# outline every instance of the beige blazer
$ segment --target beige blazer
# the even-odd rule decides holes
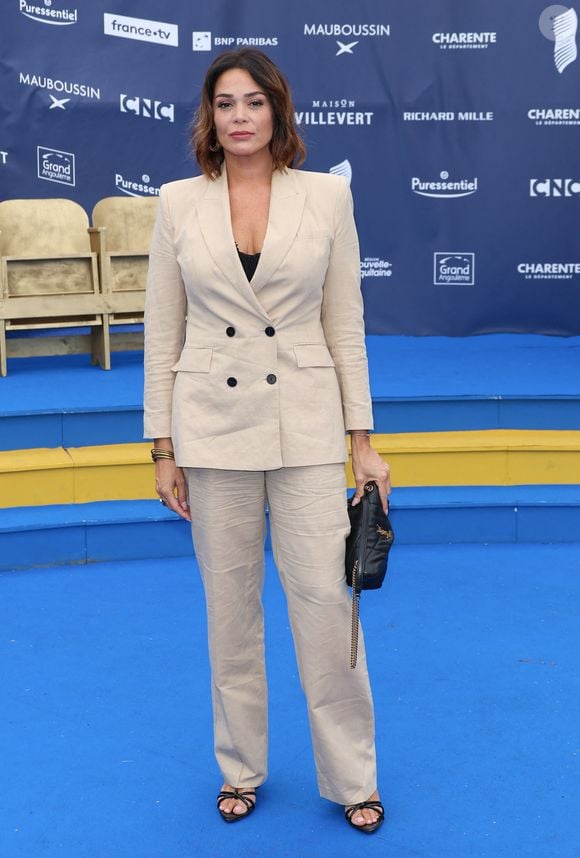
[[[273,174],[268,225],[260,260],[252,281],[248,281],[238,257],[231,225],[226,168],[215,182],[202,177],[167,183],[161,189],[157,220],[151,245],[145,316],[145,356],[144,433],[146,438],[172,437],[178,466],[225,469],[258,470],[346,461],[345,428],[373,428],[364,333],[359,251],[349,186],[343,177],[291,169]]]

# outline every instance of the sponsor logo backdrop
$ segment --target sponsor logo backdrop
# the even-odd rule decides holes
[[[510,5],[503,0],[437,0],[422,4],[377,0],[356,4],[344,0],[296,1],[285,6],[264,0],[193,4],[172,0],[4,0],[2,7],[0,198],[63,196],[81,203],[89,214],[99,198],[112,195],[157,195],[161,184],[198,173],[188,147],[189,126],[207,64],[221,51],[249,44],[268,52],[288,75],[295,97],[297,118],[308,147],[307,169],[343,174],[351,182],[361,243],[361,270],[368,332],[420,335],[458,335],[502,331],[580,334],[580,171],[576,130],[580,122],[580,61],[577,53],[579,0],[567,5],[535,0]]]

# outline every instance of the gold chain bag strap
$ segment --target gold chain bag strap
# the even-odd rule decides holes
[[[364,492],[359,504],[352,506],[352,499],[348,500],[347,507],[351,529],[346,541],[345,566],[346,582],[352,589],[351,646],[350,666],[354,669],[357,663],[359,626],[360,598],[362,590],[378,589],[382,586],[387,570],[389,552],[394,540],[394,532],[388,517],[383,510],[376,481],[370,481],[364,485]]]

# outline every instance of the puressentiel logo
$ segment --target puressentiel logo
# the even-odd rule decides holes
[[[104,13],[104,33],[107,35],[170,46],[178,47],[178,25],[146,19],[130,17],[109,13]]]
[[[76,24],[78,19],[78,10],[75,8],[69,8],[59,7],[58,3],[53,3],[53,0],[46,0],[42,3],[31,3],[26,0],[19,0],[19,9],[21,13],[30,19],[42,23],[62,26]]]
[[[134,180],[125,178],[122,174],[117,173],[115,176],[115,187],[121,192],[131,196],[158,196],[160,191],[159,187],[151,185],[151,177],[147,174],[143,174],[140,180]]]
[[[37,146],[37,174],[39,179],[55,182],[71,186],[75,186],[75,155],[71,153],[39,146]]]
[[[554,43],[554,63],[558,72],[562,74],[567,67],[577,59],[577,51],[576,38],[578,27],[578,18],[575,10],[559,4],[548,6],[541,14],[539,20],[539,29],[543,36],[548,40]]]
[[[529,197],[558,198],[576,198],[580,196],[580,180],[571,178],[544,178],[540,179],[530,179]]]
[[[413,193],[426,197],[441,199],[449,199],[465,197],[476,193],[478,189],[478,180],[476,177],[467,179],[460,179],[456,180],[450,179],[448,171],[442,171],[438,180],[425,180],[418,177],[412,177],[411,182],[411,189]]]
[[[456,285],[473,286],[475,282],[475,254],[471,252],[460,252],[454,253],[434,252],[434,285]]]

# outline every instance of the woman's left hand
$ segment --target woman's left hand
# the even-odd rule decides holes
[[[364,435],[351,435],[352,467],[356,483],[356,492],[352,501],[353,507],[358,504],[364,492],[364,485],[373,479],[377,484],[384,512],[388,513],[388,496],[391,492],[390,471],[389,466],[371,446],[369,437]]]

